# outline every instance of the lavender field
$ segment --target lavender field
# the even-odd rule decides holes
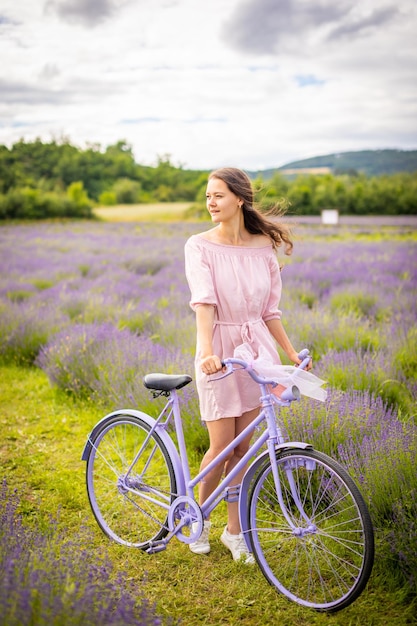
[[[327,381],[328,399],[324,404],[305,399],[282,416],[293,438],[309,440],[316,448],[337,456],[358,482],[369,505],[377,533],[377,567],[411,595],[417,593],[417,311],[417,238],[414,231],[387,231],[370,227],[365,231],[329,230],[304,225],[297,230],[293,256],[282,257],[284,293],[281,305],[285,327],[297,348],[309,347],[314,357],[314,372]],[[0,358],[3,364],[42,368],[53,385],[67,393],[104,406],[103,410],[136,405],[149,412],[157,411],[142,383],[142,376],[149,371],[183,372],[193,374],[194,317],[188,304],[189,293],[184,274],[183,247],[188,236],[203,229],[201,224],[95,223],[72,222],[5,226],[0,229]],[[198,419],[198,403],[192,384],[184,390],[186,433],[189,446],[199,455],[207,443],[206,431]]]

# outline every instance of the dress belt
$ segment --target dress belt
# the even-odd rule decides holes
[[[259,318],[259,319],[247,321],[243,323],[239,323],[231,322],[220,320],[214,320],[214,325],[221,325],[236,326],[241,328],[241,334],[242,342],[246,342],[251,343],[252,341],[252,330],[254,325],[263,322],[263,318]]]

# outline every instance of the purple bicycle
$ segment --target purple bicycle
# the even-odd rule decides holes
[[[301,398],[296,386],[289,387],[278,397],[271,392],[277,382],[257,375],[251,365],[240,359],[224,359],[225,375],[232,375],[237,370],[244,370],[259,384],[261,409],[257,418],[203,471],[191,478],[180,412],[179,390],[193,380],[187,375],[147,374],[143,383],[155,396],[166,395],[167,401],[157,420],[138,410],[125,409],[112,412],[97,423],[88,437],[82,457],[86,462],[87,492],[94,516],[103,532],[114,541],[152,553],[162,551],[173,537],[185,543],[192,543],[201,535],[204,519],[222,500],[239,501],[241,529],[248,547],[268,582],[293,602],[320,611],[334,612],[349,606],[363,592],[372,571],[374,556],[374,542],[372,522],[362,495],[347,471],[331,457],[315,450],[310,443],[287,440],[275,410]],[[263,423],[248,452],[200,507],[194,494],[196,486],[215,465],[222,462],[240,441]],[[252,459],[241,485],[233,485],[234,477]],[[309,361],[308,351],[302,351],[302,369]],[[174,428],[177,444],[168,432]]]

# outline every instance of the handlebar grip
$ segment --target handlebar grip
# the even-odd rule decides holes
[[[300,358],[302,362],[298,365],[298,368],[303,369],[305,369],[308,365],[311,360],[311,357],[308,349],[306,348],[305,348],[298,354],[299,360]]]
[[[300,400],[301,396],[300,390],[297,386],[293,385],[293,386],[289,387],[284,390],[280,396],[280,400],[291,402],[296,400]]]

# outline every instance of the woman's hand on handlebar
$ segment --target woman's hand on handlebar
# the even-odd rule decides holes
[[[304,358],[300,358],[300,354],[302,355],[302,353],[298,354],[294,353],[290,358],[291,358],[295,365],[299,366],[303,362]],[[303,368],[307,371],[311,370],[312,368],[312,359],[311,356],[307,365]]]
[[[207,375],[211,375],[223,370],[223,365],[219,357],[215,355],[210,355],[201,359],[200,365],[203,373]]]

